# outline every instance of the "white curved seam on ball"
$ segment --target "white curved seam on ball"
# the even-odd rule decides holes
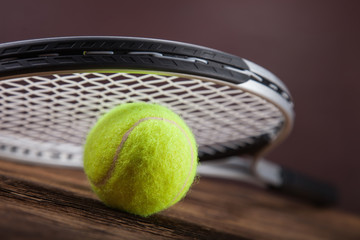
[[[135,127],[139,125],[142,122],[148,120],[148,118],[145,118],[141,119],[133,125],[132,126],[123,136],[121,141],[116,151],[111,165],[104,178],[103,178],[99,181],[93,184],[99,187],[103,185],[110,179],[113,172],[114,171],[117,160],[123,146],[128,137]]]

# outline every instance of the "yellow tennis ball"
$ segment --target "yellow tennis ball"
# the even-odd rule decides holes
[[[197,154],[197,146],[193,135],[189,128],[181,118],[170,110],[160,105],[144,103],[129,103],[118,106],[102,116],[89,133],[84,148],[84,169],[94,191],[103,202],[108,206],[141,216],[147,216],[165,209],[176,203],[184,197],[192,184],[195,178],[198,161]]]

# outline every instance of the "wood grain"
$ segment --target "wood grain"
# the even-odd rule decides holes
[[[4,161],[0,161],[0,225],[1,239],[62,239],[66,238],[77,239],[209,239],[360,239],[360,218],[334,209],[319,209],[291,199],[287,199],[245,185],[237,182],[206,178],[196,182],[188,195],[184,200],[167,210],[147,218],[139,217],[106,207],[94,195],[84,174],[81,170],[75,170],[49,167],[33,166]]]

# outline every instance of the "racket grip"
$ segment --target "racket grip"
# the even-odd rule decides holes
[[[332,205],[336,203],[338,199],[338,194],[336,188],[330,184],[325,182],[320,181],[303,174],[281,167],[280,174],[281,184],[277,186],[271,186],[270,188],[295,197],[309,201],[317,205],[323,206],[328,205]]]

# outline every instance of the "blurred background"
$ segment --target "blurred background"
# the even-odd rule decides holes
[[[180,41],[202,45],[231,53],[250,60],[267,68],[281,78],[289,88],[294,99],[296,116],[294,129],[290,137],[269,155],[268,159],[317,178],[331,182],[337,186],[340,191],[340,208],[353,213],[360,214],[360,159],[358,155],[360,130],[360,69],[359,64],[360,44],[360,1],[305,0],[260,0],[182,1],[157,0],[151,1],[111,1],[105,0],[99,1],[83,0],[69,1],[12,0],[2,2],[0,18],[0,42],[5,42],[36,38],[63,36],[98,35],[148,37]]]

